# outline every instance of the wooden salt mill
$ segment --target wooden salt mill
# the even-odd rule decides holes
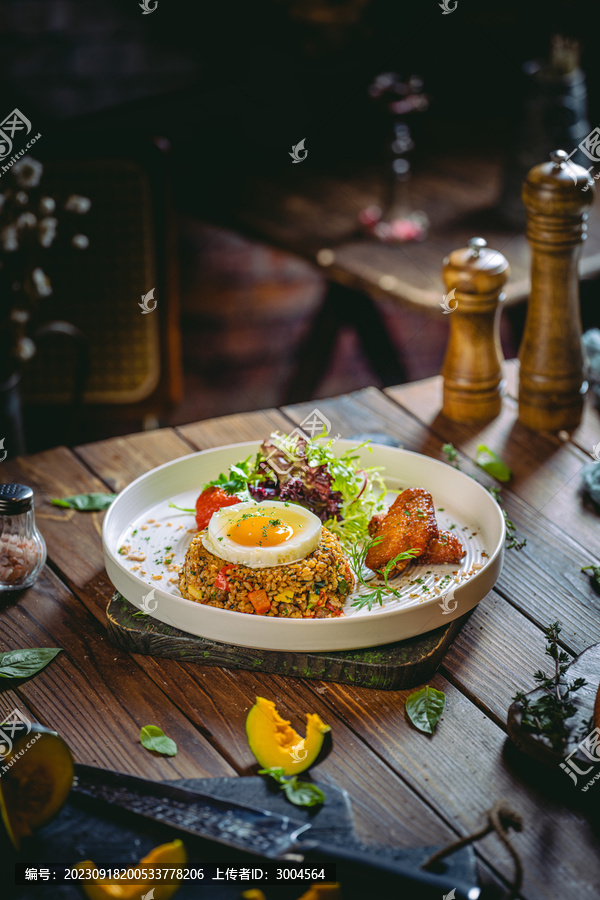
[[[584,385],[578,276],[578,262],[586,232],[587,209],[593,201],[593,187],[583,190],[591,182],[585,169],[570,162],[565,151],[560,150],[551,152],[551,161],[537,166],[530,170],[523,186],[522,197],[527,213],[527,237],[531,250],[531,290],[524,333],[520,349],[519,420],[533,430],[573,430],[579,423],[582,415]]]
[[[500,305],[504,299],[502,288],[509,274],[509,263],[501,253],[490,249],[483,238],[476,237],[468,240],[468,247],[453,251],[444,261],[442,273],[448,292],[444,300],[450,314],[450,336],[442,369],[443,383],[443,414],[454,421],[463,422],[490,419],[498,415],[501,409],[503,388],[499,331]]]

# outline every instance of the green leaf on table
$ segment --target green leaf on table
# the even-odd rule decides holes
[[[482,444],[478,446],[475,458],[476,464],[499,481],[502,482],[508,482],[512,476],[512,471],[501,459],[496,453],[485,445]]]
[[[416,728],[426,733],[433,734],[434,729],[445,708],[446,699],[444,693],[428,685],[408,696],[406,703],[406,713]]]
[[[63,498],[52,498],[51,503],[56,506],[75,509],[79,511],[99,511],[107,509],[112,503],[118,494],[113,493],[89,493],[75,495]]]
[[[309,782],[302,781],[296,776],[284,777],[282,767],[270,767],[259,770],[259,774],[267,775],[273,778],[280,786],[285,793],[288,800],[294,805],[306,807],[312,807],[322,804],[325,800],[325,794],[320,788]]]
[[[140,740],[143,746],[148,750],[167,756],[175,756],[177,753],[177,745],[171,738],[167,737],[163,731],[159,727],[151,725],[143,726],[140,732]]]
[[[297,776],[293,776],[290,781],[288,781],[282,786],[288,800],[295,805],[306,807],[313,807],[321,804],[325,801],[325,796],[322,790],[312,783],[301,781]]]
[[[586,571],[591,570],[591,576],[590,574],[591,581],[597,591],[600,591],[600,566],[592,564],[591,565],[585,566],[581,568],[582,572]]]
[[[62,648],[30,648],[10,651],[0,654],[0,677],[9,678],[27,678],[34,675],[45,667],[61,652]]]

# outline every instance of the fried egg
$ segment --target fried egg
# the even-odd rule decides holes
[[[314,551],[320,543],[322,526],[319,518],[308,510],[295,504],[273,501],[253,502],[249,501],[223,508],[215,512],[210,519],[207,530],[202,539],[203,546],[214,555],[230,563],[255,568],[262,568],[283,565],[301,560]]]

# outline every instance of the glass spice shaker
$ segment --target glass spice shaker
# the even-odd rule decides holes
[[[21,590],[29,587],[34,584],[46,560],[46,547],[44,539],[36,527],[34,509],[33,492],[31,488],[20,484],[8,483],[0,485],[0,591]]]

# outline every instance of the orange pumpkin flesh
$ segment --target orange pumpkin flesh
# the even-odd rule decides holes
[[[307,731],[304,739],[291,727],[290,722],[283,719],[278,712],[273,701],[257,696],[255,705],[251,708],[246,721],[246,730],[250,749],[262,768],[281,767],[284,775],[295,775],[307,770],[316,760],[322,750],[325,737],[331,730],[330,726],[325,724],[317,713],[307,713]]]
[[[131,884],[109,884],[104,880],[100,879],[95,882],[81,885],[89,900],[141,900],[150,890],[152,886],[148,883],[135,885]],[[160,845],[147,854],[134,868],[183,868],[187,862],[187,856],[185,848],[181,840],[176,840],[172,842]],[[179,883],[171,885],[158,885],[153,888],[153,900],[169,900],[179,888]],[[88,860],[76,864],[75,868],[82,869],[93,869],[98,867],[92,862]]]
[[[13,845],[18,849],[22,838],[30,835],[49,821],[58,813],[64,804],[72,787],[74,776],[74,765],[71,753],[67,745],[59,735],[43,726],[37,724],[32,726],[30,733],[15,740],[13,748],[2,764],[9,769],[0,777],[0,812],[4,825]]]

